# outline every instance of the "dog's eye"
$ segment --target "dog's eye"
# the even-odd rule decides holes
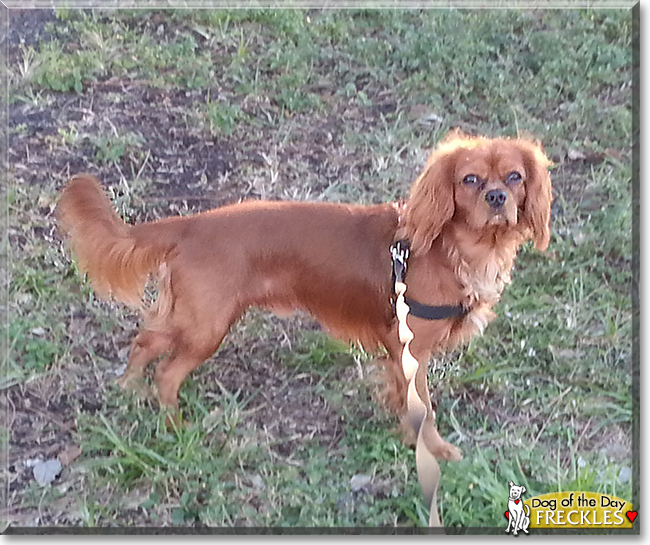
[[[480,183],[481,182],[480,178],[476,175],[471,174],[464,177],[463,182],[466,185],[476,185]]]
[[[522,175],[518,172],[514,171],[510,173],[509,173],[506,178],[506,184],[510,185],[514,185],[520,183],[523,179]]]

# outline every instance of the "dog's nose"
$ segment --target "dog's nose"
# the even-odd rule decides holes
[[[486,195],[486,200],[490,206],[490,207],[495,209],[502,207],[505,203],[507,199],[507,195],[505,191],[501,190],[490,190]]]

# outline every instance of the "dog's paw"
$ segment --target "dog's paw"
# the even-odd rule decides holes
[[[408,419],[408,415],[406,415],[401,418],[399,429],[400,438],[402,442],[405,446],[415,448],[417,441],[417,435],[413,429]]]
[[[144,399],[152,399],[155,397],[153,392],[151,389],[146,383],[143,377],[132,375],[127,372],[119,378],[117,379],[116,383],[120,389],[132,391],[140,397]]]
[[[116,383],[120,389],[127,390],[131,390],[136,382],[140,380],[126,372],[116,380]]]
[[[422,438],[427,449],[437,458],[449,461],[458,461],[462,460],[462,453],[461,449],[444,440],[437,430],[433,421],[429,419],[424,421],[420,430],[420,434],[418,437],[418,441]]]
[[[184,427],[186,427],[188,423],[182,419],[178,413],[168,413],[165,417],[165,424],[168,431],[173,432],[179,430]]]
[[[443,441],[437,448],[436,452],[434,453],[438,458],[443,459],[449,461],[455,461],[457,462],[462,460],[462,450],[459,448],[445,441]]]
[[[161,416],[164,416],[164,423],[167,431],[176,433],[175,432],[188,429],[192,424],[192,422],[183,416],[181,414],[177,408],[173,407],[163,407],[161,409]]]

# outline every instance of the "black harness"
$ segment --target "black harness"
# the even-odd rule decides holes
[[[428,320],[439,320],[457,317],[464,317],[469,311],[462,305],[451,305],[435,306],[422,304],[405,296],[404,300],[409,307],[410,314],[416,317]],[[405,240],[395,241],[391,247],[392,267],[392,284],[394,288],[395,282],[404,282],[408,266],[408,259],[410,255],[410,249],[408,241]],[[393,312],[395,307],[395,300],[393,297]]]

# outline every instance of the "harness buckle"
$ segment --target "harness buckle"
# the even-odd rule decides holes
[[[393,277],[393,286],[395,282],[404,282],[408,266],[408,261],[410,253],[410,247],[408,241],[404,240],[395,241],[391,246],[391,252],[393,268],[392,267]]]
[[[462,305],[447,305],[437,306],[422,304],[410,298],[405,298],[405,302],[409,308],[409,313],[413,316],[428,320],[441,320],[450,318],[463,317],[467,315],[470,310]],[[396,299],[395,286],[397,282],[404,283],[408,267],[408,261],[410,254],[410,246],[407,240],[400,240],[393,243],[390,248],[392,259],[392,283],[393,287],[392,294],[390,298],[393,316],[396,316]]]

